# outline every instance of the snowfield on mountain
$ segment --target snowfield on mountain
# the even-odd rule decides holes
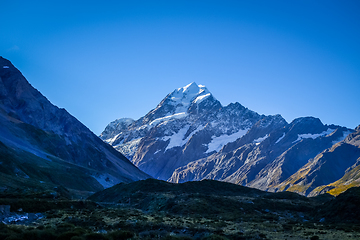
[[[140,169],[157,179],[178,183],[196,180],[210,179],[230,182],[269,191],[280,191],[291,189],[305,195],[318,186],[314,185],[306,191],[299,191],[295,188],[289,188],[293,183],[283,186],[285,181],[325,150],[342,141],[355,130],[335,125],[325,125],[318,119],[314,117],[300,117],[289,123],[280,115],[261,115],[247,108],[236,102],[223,106],[204,85],[198,85],[194,82],[168,94],[156,107],[138,120],[118,119],[108,125],[100,136],[106,142],[110,144],[125,155]],[[352,167],[348,161],[342,161],[345,169]],[[322,184],[330,184],[331,182],[318,181]],[[347,173],[343,170],[340,177]]]

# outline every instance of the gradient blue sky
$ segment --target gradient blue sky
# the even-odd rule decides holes
[[[31,84],[45,95],[52,103],[67,110],[98,135],[109,122],[122,117],[139,118],[155,107],[169,92],[193,82],[205,85],[223,105],[237,102],[261,114],[280,114],[289,122],[298,117],[311,116],[320,118],[324,124],[335,124],[355,128],[360,122],[360,1],[249,1],[196,1],[178,0],[164,1],[67,1],[21,1],[0,1],[0,55],[10,60],[21,71]]]

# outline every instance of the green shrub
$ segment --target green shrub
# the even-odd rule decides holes
[[[87,234],[84,236],[86,240],[107,240],[107,238],[103,235],[99,233],[89,233],[91,234]]]
[[[72,232],[67,232],[63,233],[58,236],[57,240],[69,240],[76,236],[76,237],[80,235],[76,232],[74,232],[70,231]]]
[[[40,236],[40,231],[38,230],[28,230],[30,231],[26,231],[22,234],[22,238],[24,239],[31,240],[36,240],[41,239]]]
[[[83,240],[85,239],[79,236],[75,236],[70,239],[71,240]]]
[[[133,237],[134,235],[134,233],[129,231],[123,230],[118,230],[120,231],[116,231],[109,234],[110,239],[115,240],[125,240]]]
[[[41,233],[41,237],[42,239],[51,240],[55,240],[57,239],[57,235],[52,231],[50,230],[45,230]]]
[[[163,239],[166,240],[192,240],[192,238],[185,236],[167,236]]]
[[[20,236],[21,235],[15,234],[11,234],[13,235],[9,235],[6,239],[7,240],[22,240],[25,239]]]
[[[214,235],[207,236],[201,239],[204,240],[229,240],[229,239],[223,236],[218,235],[216,234],[212,234]]]
[[[266,235],[264,233],[260,233],[259,236],[261,238],[266,238]]]
[[[58,225],[57,226],[57,230],[61,232],[67,232],[75,228],[75,226],[73,224],[69,223],[62,223]]]

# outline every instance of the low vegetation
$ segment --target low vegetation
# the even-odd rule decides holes
[[[33,221],[28,221],[4,224],[0,224],[0,239],[45,239],[52,240],[69,239],[73,240],[102,239],[106,240],[127,239],[197,239],[205,240],[218,239],[329,239],[360,239],[360,213],[358,209],[360,197],[360,189],[353,188],[335,198],[326,195],[313,198],[307,198],[294,193],[287,192],[281,193],[268,193],[232,185],[224,184],[214,181],[206,181],[184,184],[172,184],[155,180],[148,180],[127,184],[122,184],[95,194],[87,200],[71,200],[60,194],[54,196],[52,192],[47,192],[18,195],[9,193],[0,195],[0,205],[11,204],[11,214],[24,214],[24,212],[41,213],[41,217]],[[100,197],[103,201],[97,201]]]

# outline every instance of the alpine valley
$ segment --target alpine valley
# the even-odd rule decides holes
[[[235,102],[224,107],[204,86],[192,83],[167,95],[159,105],[139,120],[119,119],[109,124],[101,135],[102,140],[66,111],[55,106],[33,87],[9,61],[0,57],[0,239],[53,240],[110,240],[121,239],[144,240],[160,239],[169,240],[187,240],[320,239],[360,239],[360,189],[359,185],[360,177],[360,126],[354,130],[334,125],[323,125],[320,120],[312,117],[298,118],[288,124],[280,115],[264,116],[252,111]]]
[[[116,120],[107,125],[100,137],[128,158],[141,170],[158,179],[176,183],[209,179],[223,181],[273,192],[289,190],[305,195],[314,196],[331,190],[336,195],[350,187],[359,185],[360,139],[360,126],[355,130],[340,126],[332,125],[324,125],[319,119],[312,117],[303,117],[295,119],[289,124],[281,115],[261,115],[243,106],[238,102],[224,106],[216,99],[206,87],[193,82],[185,87],[176,89],[165,97],[155,108],[136,121],[128,118]]]
[[[85,196],[121,182],[130,182],[150,177],[138,169],[121,154],[100,139],[81,123],[64,109],[60,109],[52,104],[38,91],[32,87],[20,72],[10,62],[0,56],[0,191],[41,191],[65,188],[74,196]]]

